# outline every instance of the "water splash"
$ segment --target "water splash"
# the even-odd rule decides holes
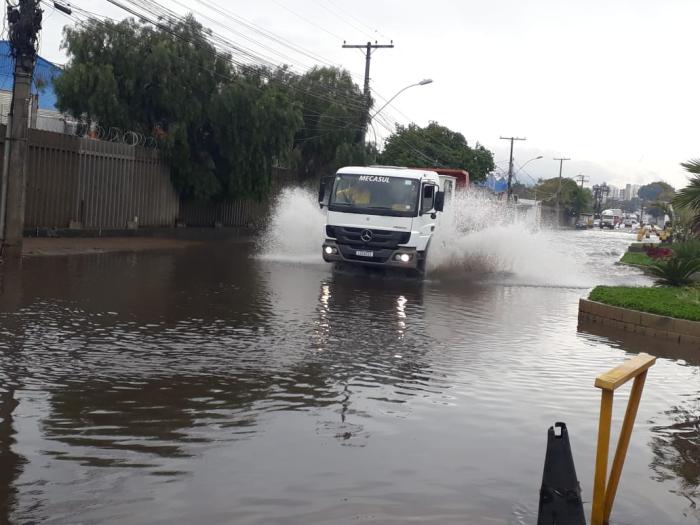
[[[461,277],[484,279],[512,284],[537,286],[590,287],[594,280],[588,275],[584,266],[573,253],[567,253],[567,247],[561,241],[561,234],[541,227],[535,208],[527,209],[508,207],[502,202],[476,192],[469,192],[457,196],[439,220],[429,253],[429,268],[434,277],[447,278]]]
[[[540,228],[533,210],[522,212],[507,208],[504,203],[480,194],[471,192],[457,196],[439,219],[428,257],[431,277],[438,279],[477,279],[523,285],[544,286],[587,287],[593,281],[586,276],[584,269],[573,254],[565,253],[554,232]],[[258,257],[265,260],[307,264],[323,263],[320,251],[324,238],[325,215],[318,207],[316,195],[311,191],[299,188],[288,188],[280,194],[258,246]]]
[[[258,258],[266,260],[293,263],[324,263],[320,248],[325,238],[324,226],[325,222],[325,215],[318,205],[317,198],[311,191],[297,187],[284,189],[278,197],[273,207],[273,211],[257,246]]]

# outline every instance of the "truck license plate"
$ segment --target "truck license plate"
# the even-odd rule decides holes
[[[356,256],[365,257],[374,257],[374,255],[373,251],[359,250],[356,251]]]

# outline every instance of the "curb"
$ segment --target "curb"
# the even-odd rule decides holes
[[[622,331],[640,334],[663,342],[687,345],[692,345],[700,351],[700,322],[673,318],[605,304],[580,298],[579,307],[579,323],[584,322],[600,324],[604,326],[615,328]]]

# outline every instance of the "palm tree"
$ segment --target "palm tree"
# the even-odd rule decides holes
[[[687,187],[681,189],[673,200],[673,205],[679,208],[684,209],[690,212],[695,216],[693,222],[696,233],[700,228],[700,159],[693,159],[681,164],[686,170],[693,175]]]

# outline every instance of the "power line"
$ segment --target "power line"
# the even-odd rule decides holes
[[[394,48],[393,41],[389,44],[381,44],[368,42],[364,45],[348,44],[344,41],[342,48],[359,49],[365,49],[365,65],[364,90],[366,113],[364,117],[362,137],[363,142],[365,137],[367,124],[369,121],[369,114],[371,102],[370,87],[370,71],[371,57],[374,50],[385,48]]]
[[[315,1],[321,8],[325,10],[332,15],[337,18],[350,27],[370,38],[374,38],[374,35],[369,34],[361,28],[354,24],[350,22],[344,17],[333,11],[323,3],[319,0]]]
[[[570,158],[555,158],[552,160],[557,160],[560,162],[558,187],[556,195],[556,220],[559,221],[560,219],[560,196],[561,192],[562,176],[563,162],[570,160]]]
[[[329,4],[333,5],[335,7],[340,11],[360,24],[364,26],[372,32],[378,34],[384,38],[388,38],[382,32],[377,29],[375,29],[366,24],[353,15],[351,12],[347,11],[340,6],[336,4],[331,0],[327,0]]]
[[[229,60],[242,69],[251,70],[273,82],[280,83],[295,91],[300,91],[312,97],[341,106],[351,110],[361,109],[365,110],[367,106],[352,101],[344,94],[336,92],[320,93],[313,90],[302,90],[290,83],[270,75],[265,71],[235,59],[229,54],[222,54],[215,49],[210,50],[203,46],[201,41],[194,42],[152,18],[174,22],[184,22],[183,18],[153,1],[138,2],[131,0],[124,0],[149,13],[151,17],[147,16],[117,0],[107,0],[141,20],[158,28],[185,42],[189,43],[221,59]],[[229,48],[240,50],[240,46],[212,32],[210,36],[215,38],[216,42]],[[353,118],[328,117],[334,120],[341,122],[348,120],[344,125],[333,130],[352,129]],[[435,163],[435,161],[413,146],[400,139],[408,147],[431,163]],[[227,81],[239,81],[234,77],[211,71]],[[105,29],[119,31],[119,27],[111,27],[104,25]],[[394,133],[390,126],[380,123],[390,133]],[[245,54],[251,58],[256,58],[255,54],[249,52]],[[79,23],[84,25],[91,22],[77,19]],[[104,18],[117,24],[119,23],[105,16]],[[290,73],[290,77],[298,77],[298,74]],[[198,67],[209,70],[202,66]],[[254,87],[261,89],[258,85]]]

